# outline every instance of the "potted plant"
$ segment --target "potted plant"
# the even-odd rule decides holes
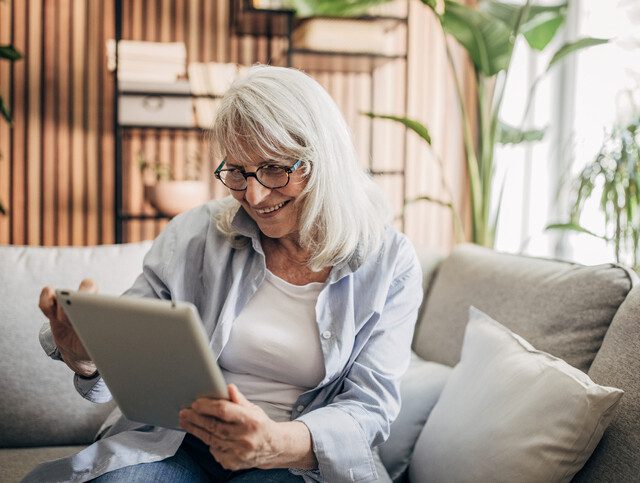
[[[199,153],[192,153],[186,160],[184,179],[177,180],[170,167],[157,161],[152,162],[147,161],[143,153],[139,152],[137,156],[138,165],[142,173],[151,172],[155,180],[155,184],[145,184],[145,197],[155,209],[161,213],[171,217],[202,204],[209,200],[209,187],[207,182],[201,180],[202,159]]]
[[[0,45],[0,59],[6,59],[11,62],[21,59],[22,55],[11,45]],[[10,103],[9,99],[5,105],[5,102],[1,95],[0,98],[0,115],[11,127],[12,123],[12,118],[7,104],[11,104]],[[6,215],[7,211],[0,198],[0,215]],[[0,153],[0,160],[2,160],[2,153]]]
[[[632,266],[636,271],[640,271],[640,113],[636,112],[630,121],[616,125],[606,134],[602,145],[594,159],[580,173],[574,181],[572,192],[574,201],[569,214],[569,220],[565,223],[556,223],[546,226],[551,230],[568,230],[602,238],[614,246],[616,262],[624,262]],[[586,202],[598,194],[601,188],[599,209],[604,218],[604,235],[597,234],[581,225],[581,219]]]
[[[472,63],[478,93],[472,106],[465,105],[460,79],[448,41],[444,42],[448,63],[453,75],[461,118],[461,133],[464,143],[469,183],[471,210],[471,235],[466,235],[447,180],[442,169],[443,163],[434,152],[436,161],[440,166],[441,181],[449,195],[449,200],[440,200],[425,196],[405,200],[405,204],[425,200],[452,208],[457,241],[467,239],[484,246],[493,247],[500,208],[502,192],[498,193],[497,208],[492,211],[494,193],[495,151],[498,144],[515,144],[540,140],[544,134],[542,129],[524,130],[522,126],[510,126],[500,121],[499,117],[516,39],[521,35],[532,50],[542,51],[549,45],[565,22],[569,2],[565,1],[554,5],[531,5],[531,0],[523,1],[523,5],[493,0],[479,0],[471,7],[453,0],[421,0],[437,17],[443,33],[458,42],[466,51]],[[296,5],[301,4],[308,6],[306,14],[341,15],[356,15],[375,5],[385,3],[390,0],[313,0],[296,0]],[[604,43],[609,40],[586,37],[563,45],[552,56],[543,75],[567,56],[582,49]],[[388,119],[400,123],[420,136],[431,149],[431,139],[427,126],[421,121],[400,116],[369,112],[365,114],[372,118]],[[529,91],[525,118],[541,76]],[[477,142],[472,134],[474,126],[478,131]]]

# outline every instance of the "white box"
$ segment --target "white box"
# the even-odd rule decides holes
[[[123,126],[183,127],[195,127],[191,97],[183,96],[153,95],[155,94],[143,95],[134,94],[126,95],[119,96],[119,124]]]
[[[394,28],[389,27],[388,22],[380,21],[369,21],[342,19],[310,18],[299,25],[293,33],[293,41],[294,49],[299,49],[328,52],[356,54],[354,53],[381,55],[393,55],[398,54],[393,41],[394,37]]]

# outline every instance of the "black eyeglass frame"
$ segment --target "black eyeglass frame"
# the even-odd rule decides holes
[[[246,172],[238,168],[222,169],[226,162],[226,158],[219,165],[214,172],[214,176],[224,184],[228,188],[234,191],[246,191],[248,184],[248,178],[251,177],[255,178],[258,183],[269,189],[278,189],[287,186],[290,180],[290,174],[299,168],[302,164],[302,160],[298,159],[292,166],[286,167],[274,164],[266,164],[257,168],[255,172]],[[267,167],[277,167],[282,168],[287,175],[287,181],[283,185],[274,187],[268,186],[261,182],[257,175],[260,170]],[[241,173],[245,180],[245,187],[241,189],[232,188],[225,183],[222,178],[220,173],[223,171],[233,171],[236,170]]]

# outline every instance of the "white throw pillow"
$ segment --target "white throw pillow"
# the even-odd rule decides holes
[[[594,450],[611,419],[615,408],[623,394],[623,390],[596,385],[587,375],[558,358],[537,350],[526,341],[472,306],[460,361],[453,370],[416,444],[409,471],[411,482],[568,482],[580,470]]]

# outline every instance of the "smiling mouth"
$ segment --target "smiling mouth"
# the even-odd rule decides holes
[[[284,206],[289,202],[289,199],[271,207],[270,207],[262,209],[255,209],[255,210],[258,214],[262,215],[274,212],[280,209]]]

